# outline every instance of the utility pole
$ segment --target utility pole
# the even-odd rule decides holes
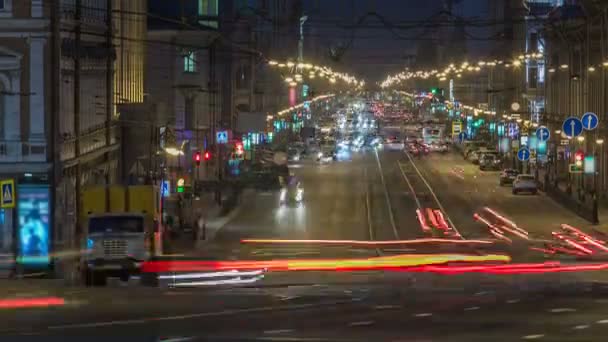
[[[111,141],[111,125],[113,113],[113,57],[112,59],[113,51],[113,17],[112,4],[113,0],[106,0],[106,45],[107,50],[106,63],[106,109],[105,132],[105,144],[106,148],[109,148]],[[107,213],[110,209],[110,185],[111,179],[110,174],[111,170],[110,163],[111,158],[109,149],[105,154],[105,160],[107,167],[107,171],[105,175],[105,207]]]
[[[74,202],[74,206],[76,241],[76,246],[80,245],[82,234],[80,211],[81,211],[81,205],[80,201],[81,197],[81,180],[80,147],[80,77],[81,31],[81,20],[82,0],[76,0],[75,5],[75,13],[74,17],[75,25],[74,33],[75,37],[74,41],[75,49],[74,47],[73,76],[73,86],[74,126],[75,144],[74,142],[76,165],[76,175],[75,190],[76,198]]]
[[[61,169],[59,149],[57,146],[58,140],[58,127],[60,107],[60,101],[59,103],[61,84],[59,71],[61,67],[60,58],[60,48],[61,44],[60,29],[60,0],[54,0],[51,4],[51,53],[51,119],[49,123],[49,127],[50,135],[48,140],[49,144],[49,151],[48,156],[51,163],[51,200],[50,221],[52,229],[54,243],[51,245],[54,250],[50,251],[55,253],[57,245],[65,239],[64,232],[58,232],[64,227],[56,222],[56,215],[58,199],[57,192],[57,188],[60,183],[61,173]],[[56,272],[56,266],[54,263],[54,271]]]

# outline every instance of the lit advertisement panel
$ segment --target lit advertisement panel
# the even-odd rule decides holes
[[[17,262],[27,266],[40,267],[44,267],[48,265],[50,261],[49,256],[49,238],[50,232],[49,227],[50,211],[49,213],[50,193],[49,185],[37,184],[19,184],[17,193],[18,225],[17,231],[18,241],[18,253]]]

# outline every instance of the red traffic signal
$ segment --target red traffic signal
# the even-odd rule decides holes
[[[211,155],[209,151],[205,151],[204,155],[204,159],[205,161],[209,161],[211,159]]]
[[[580,150],[575,153],[575,163],[577,166],[581,166],[584,158],[584,152]]]
[[[195,152],[193,158],[197,166],[199,166],[201,161],[201,153],[202,152],[199,151]]]

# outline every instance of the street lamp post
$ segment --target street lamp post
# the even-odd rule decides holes
[[[305,15],[300,17],[299,35],[298,52],[298,62],[303,62],[303,55],[304,39],[303,26],[306,21],[307,21],[308,17]]]

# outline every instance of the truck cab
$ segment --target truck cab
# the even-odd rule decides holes
[[[159,204],[158,193],[154,186],[133,186],[127,187],[113,186],[109,189],[97,188],[86,190],[83,195],[83,208],[88,211],[82,221],[86,233],[83,243],[83,248],[86,252],[82,264],[83,276],[87,285],[105,285],[107,278],[111,276],[118,277],[125,282],[131,276],[139,273],[143,262],[155,255],[162,254],[162,228],[159,223]],[[105,200],[109,195],[109,201]]]

